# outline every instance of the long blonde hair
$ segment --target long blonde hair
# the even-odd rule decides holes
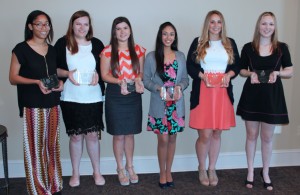
[[[228,64],[233,64],[234,60],[234,56],[233,49],[231,43],[231,42],[227,36],[225,22],[224,18],[221,12],[220,12],[216,10],[213,10],[209,12],[208,13],[206,16],[203,27],[201,36],[198,42],[198,44],[196,52],[197,54],[196,61],[199,62],[202,60],[204,61],[204,57],[206,56],[206,49],[209,48],[209,43],[210,39],[209,34],[209,28],[210,22],[212,15],[216,14],[217,15],[220,17],[222,24],[222,29],[219,35],[221,39],[221,41],[229,57],[228,60]]]
[[[267,16],[271,16],[273,18],[275,27],[274,32],[271,37],[271,43],[272,45],[270,49],[273,54],[276,50],[277,49],[279,49],[278,44],[278,36],[277,23],[275,15],[271,12],[263,12],[258,18],[255,29],[253,37],[252,45],[256,53],[259,54],[260,38],[261,37],[260,30],[260,23],[263,17]]]

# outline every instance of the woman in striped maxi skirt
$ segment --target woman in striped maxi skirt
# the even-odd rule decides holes
[[[60,158],[59,133],[59,122],[60,117],[59,102],[60,92],[63,88],[63,82],[56,80],[56,53],[54,47],[47,43],[52,41],[53,35],[53,31],[50,17],[42,11],[37,10],[32,12],[28,15],[25,27],[25,41],[16,45],[12,52],[9,78],[12,85],[17,85],[18,95],[18,102],[20,110],[20,116],[24,118],[24,135],[23,139],[24,149],[24,160],[26,177],[27,189],[29,195],[45,195],[60,194],[62,189],[62,176]]]

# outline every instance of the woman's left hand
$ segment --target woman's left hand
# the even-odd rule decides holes
[[[225,73],[222,79],[222,82],[221,87],[228,87],[229,85],[230,80],[231,78],[229,74]]]
[[[182,97],[182,93],[181,86],[175,86],[174,93],[174,100],[177,101]]]
[[[88,85],[94,86],[98,84],[99,80],[99,76],[97,72],[95,70],[94,72],[91,83]]]
[[[61,80],[59,80],[59,86],[56,88],[52,88],[51,91],[63,91],[64,85],[63,81]]]
[[[277,79],[278,74],[279,76],[279,71],[274,71],[270,74],[268,83],[275,83]]]
[[[142,78],[136,78],[135,80],[135,84],[136,92],[139,93],[144,93],[144,85],[141,79]]]

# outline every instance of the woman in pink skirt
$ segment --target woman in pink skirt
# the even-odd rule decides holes
[[[221,136],[222,130],[228,130],[235,125],[235,118],[233,104],[233,97],[231,79],[238,75],[239,71],[238,63],[239,59],[238,51],[234,40],[227,37],[226,33],[224,17],[219,11],[213,10],[208,13],[205,20],[201,37],[195,38],[189,50],[187,61],[187,67],[188,73],[193,79],[191,95],[190,127],[198,130],[198,138],[195,146],[199,164],[199,179],[201,184],[206,186],[210,185],[215,187],[218,183],[218,179],[215,168],[220,149],[221,141]],[[206,171],[206,159],[209,155],[209,160],[208,171]]]

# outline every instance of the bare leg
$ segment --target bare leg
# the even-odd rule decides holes
[[[80,178],[79,180],[80,175],[79,171],[80,161],[82,155],[83,149],[83,144],[84,138],[83,140],[83,135],[72,135],[71,137],[70,135],[69,147],[71,160],[72,168],[72,175],[70,179],[69,184],[72,188],[73,187],[80,185]]]
[[[198,159],[199,165],[199,169],[202,170],[206,170],[206,160],[210,145],[212,134],[212,130],[198,130],[198,136],[199,136],[196,142],[196,151]]]
[[[137,183],[138,181],[138,177],[134,171],[133,166],[133,162],[134,144],[134,135],[125,135],[125,151],[126,163],[126,167],[125,167],[128,173],[131,183]]]
[[[158,159],[160,171],[160,183],[165,184],[167,180],[166,169],[167,156],[168,148],[168,139],[169,139],[168,135],[161,134],[157,134],[158,141],[157,150]]]
[[[257,139],[259,134],[259,130],[260,122],[254,121],[245,121],[246,131],[247,135],[246,140],[246,145],[245,147],[247,159],[248,168],[247,181],[253,182],[254,180],[254,160],[256,149]],[[247,188],[251,188],[254,186],[250,184],[247,184],[246,186]]]
[[[271,124],[263,123],[262,121],[261,126],[261,148],[262,152],[263,170],[263,177],[265,182],[267,183],[271,183],[271,181],[269,175],[269,169],[272,153],[272,140],[274,133],[275,125]],[[274,188],[270,186],[266,189],[271,190]]]
[[[126,177],[123,165],[123,158],[125,147],[125,136],[123,135],[117,135],[113,136],[113,146],[114,154],[116,159],[117,165],[117,169],[119,181],[121,185],[126,186],[124,185],[129,185],[129,181],[128,177]]]
[[[100,173],[100,145],[97,132],[92,132],[85,135],[84,135],[86,142],[87,151],[89,156],[90,157],[93,169],[93,174],[96,185],[104,185],[105,181],[103,177]]]
[[[125,150],[126,162],[126,166],[131,167],[133,166],[133,161],[134,145],[134,135],[125,135]]]
[[[123,166],[123,158],[125,147],[125,136],[123,135],[117,135],[113,136],[113,145],[114,155],[116,159],[117,165],[117,169],[121,169],[125,168]]]
[[[198,166],[199,174],[199,180],[202,185],[208,186],[209,184],[209,182],[206,169],[206,160],[210,145],[211,138],[212,134],[212,130],[198,130],[198,138],[196,142],[196,153],[198,158],[199,168]]]
[[[90,133],[86,134],[88,135],[84,135],[86,142],[87,151],[89,156],[90,157],[93,169],[93,173],[100,173],[100,146],[98,138],[97,132],[94,132]]]
[[[173,182],[173,179],[171,174],[171,170],[174,157],[175,153],[176,145],[176,140],[177,136],[176,134],[174,135],[169,135],[168,144],[167,156],[166,169],[167,182]]]
[[[213,170],[215,170],[217,160],[219,155],[221,143],[221,135],[222,131],[218,130],[213,130],[212,136],[211,138],[210,145],[208,153],[209,157],[209,164],[208,169]]]
[[[212,133],[209,149],[208,153],[209,159],[208,173],[209,183],[212,186],[216,186],[218,183],[218,179],[215,168],[216,167],[216,163],[219,155],[221,143],[221,135],[222,131],[218,130],[213,130]]]

